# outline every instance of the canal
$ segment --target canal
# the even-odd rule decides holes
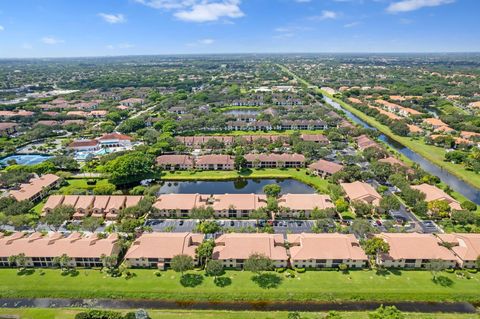
[[[298,302],[294,301],[284,302],[267,301],[241,302],[232,302],[176,301],[171,301],[159,299],[150,300],[134,299],[76,299],[46,298],[0,298],[0,308],[33,308],[92,308],[115,309],[179,309],[212,310],[253,311],[294,311],[311,312],[336,310],[339,311],[370,311],[376,309],[382,304],[386,306],[393,305],[402,311],[411,312],[436,313],[476,313],[475,305],[465,302],[443,303],[445,302],[366,302],[362,301],[340,302]]]
[[[219,194],[223,193],[236,194],[247,194],[252,193],[259,194],[263,194],[263,187],[269,184],[278,184],[282,190],[282,194],[290,193],[295,194],[311,194],[315,193],[314,188],[293,179],[234,179],[236,180],[224,181],[164,181],[161,185],[159,192],[159,194],[173,193],[186,194],[190,193],[207,194]]]
[[[480,205],[480,190],[472,186],[446,171],[403,145],[383,134],[380,134],[379,139],[411,160],[416,163],[423,169],[429,173],[439,177],[442,181],[448,185],[453,189],[475,203]],[[377,130],[344,108],[338,103],[326,96],[324,96],[325,101],[334,108],[342,111],[354,122],[366,128]]]

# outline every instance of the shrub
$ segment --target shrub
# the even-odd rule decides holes
[[[276,268],[275,270],[277,273],[281,273],[285,272],[286,269],[281,267],[280,268]]]
[[[339,264],[338,268],[340,269],[338,270],[345,271],[348,269],[348,265],[343,263],[341,264]]]
[[[478,271],[478,269],[468,269],[467,271],[470,273],[477,273]]]
[[[298,273],[305,273],[306,271],[306,269],[304,268],[297,268],[294,270]]]
[[[455,271],[455,269],[453,268],[449,268],[445,269],[445,272],[450,273],[454,273]]]
[[[162,275],[160,271],[155,271],[154,274],[156,277],[160,277]]]
[[[110,311],[102,310],[90,310],[76,314],[75,319],[123,319],[123,315],[119,312]]]

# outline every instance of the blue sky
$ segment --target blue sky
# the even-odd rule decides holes
[[[480,0],[0,0],[0,57],[55,57],[154,54],[277,52],[429,52],[480,51],[480,26],[478,19]]]

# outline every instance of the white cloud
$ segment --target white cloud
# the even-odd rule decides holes
[[[239,18],[245,16],[240,7],[241,0],[134,0],[135,2],[157,9],[169,11],[173,11],[173,14],[177,19],[190,22],[209,22],[216,21],[222,18]]]
[[[398,1],[390,4],[387,9],[387,12],[393,13],[404,12],[414,11],[426,7],[433,7],[448,4],[455,2],[455,0],[401,0],[403,1]]]
[[[110,44],[105,47],[110,50],[121,49],[129,49],[135,47],[134,45],[126,42],[125,43],[121,43],[117,45]]]
[[[157,9],[164,9],[168,10],[175,9],[180,9],[193,6],[197,3],[197,0],[134,0],[135,2]]]
[[[295,2],[300,3],[308,3],[312,1],[310,0],[294,0]]]
[[[115,24],[122,23],[126,22],[126,19],[124,15],[122,14],[115,14],[99,13],[98,16],[99,16],[106,22],[111,24]]]
[[[206,46],[210,45],[216,42],[216,40],[211,38],[203,38],[205,39],[200,39],[194,42],[187,43],[186,45],[191,47]]]
[[[328,10],[323,10],[320,15],[311,17],[310,19],[315,20],[321,20],[334,19],[338,18],[339,14],[336,12]]]
[[[45,44],[52,45],[63,43],[66,41],[64,41],[51,36],[47,36],[42,38],[41,37],[41,42]]]
[[[360,22],[356,21],[354,22],[348,23],[343,26],[346,28],[350,28],[355,27],[361,24]]]
[[[133,48],[134,46],[133,44],[127,43],[122,43],[117,46],[121,49],[126,49]]]
[[[199,40],[199,43],[206,45],[209,45],[214,43],[215,41],[215,40],[210,38],[207,38]]]
[[[228,0],[230,1],[216,2],[204,2],[195,5],[188,9],[179,11],[174,14],[174,16],[181,20],[185,21],[194,22],[207,22],[216,21],[222,17],[233,18],[239,18],[244,16],[244,14],[241,10],[239,6],[239,1],[235,0]]]
[[[5,30],[5,29],[1,24],[0,27],[0,32]]]

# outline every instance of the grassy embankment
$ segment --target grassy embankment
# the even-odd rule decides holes
[[[0,269],[0,297],[19,297],[32,298],[36,297],[79,298],[125,298],[156,299],[182,301],[309,301],[432,301],[440,302],[457,301],[480,302],[480,274],[471,274],[471,279],[458,278],[455,274],[441,273],[444,285],[434,283],[430,271],[397,271],[379,274],[371,270],[351,271],[347,274],[336,271],[310,271],[296,274],[295,278],[286,278],[284,274],[276,274],[280,282],[273,288],[268,289],[262,288],[252,281],[253,273],[243,271],[226,271],[225,276],[231,278],[231,283],[224,287],[217,287],[212,277],[203,277],[203,272],[195,271],[189,272],[198,276],[195,287],[185,287],[180,284],[180,274],[170,271],[162,272],[158,278],[153,270],[133,269],[134,277],[130,279],[109,277],[97,270],[79,270],[75,276],[62,276],[60,269],[36,270],[27,275],[18,275],[16,269]]]
[[[402,144],[438,166],[446,170],[464,181],[477,188],[480,188],[480,175],[466,169],[464,166],[445,161],[444,158],[446,152],[445,149],[431,145],[427,145],[421,140],[399,136],[393,133],[390,128],[382,124],[375,119],[358,110],[352,106],[334,97],[328,93],[320,89],[317,90],[322,93],[322,94],[333,99],[336,102],[340,104],[346,109],[370,125],[378,129],[382,133],[388,136],[394,140]],[[301,83],[306,86],[312,85],[283,66],[279,65],[279,67],[287,73],[294,77]]]
[[[236,311],[206,311],[184,310],[146,310],[152,319],[210,319],[214,318],[231,319],[288,319],[288,312],[264,312],[260,311],[256,312]],[[0,315],[16,315],[23,319],[70,319],[74,318],[75,314],[85,309],[74,309],[64,308],[56,309],[34,308],[23,308],[21,309],[0,309]],[[478,319],[478,314],[442,314],[406,313],[406,319]],[[368,319],[368,312],[341,312],[342,319]],[[316,319],[325,317],[326,313],[316,312],[299,313],[303,319]],[[125,313],[129,311],[126,310],[113,310]]]

